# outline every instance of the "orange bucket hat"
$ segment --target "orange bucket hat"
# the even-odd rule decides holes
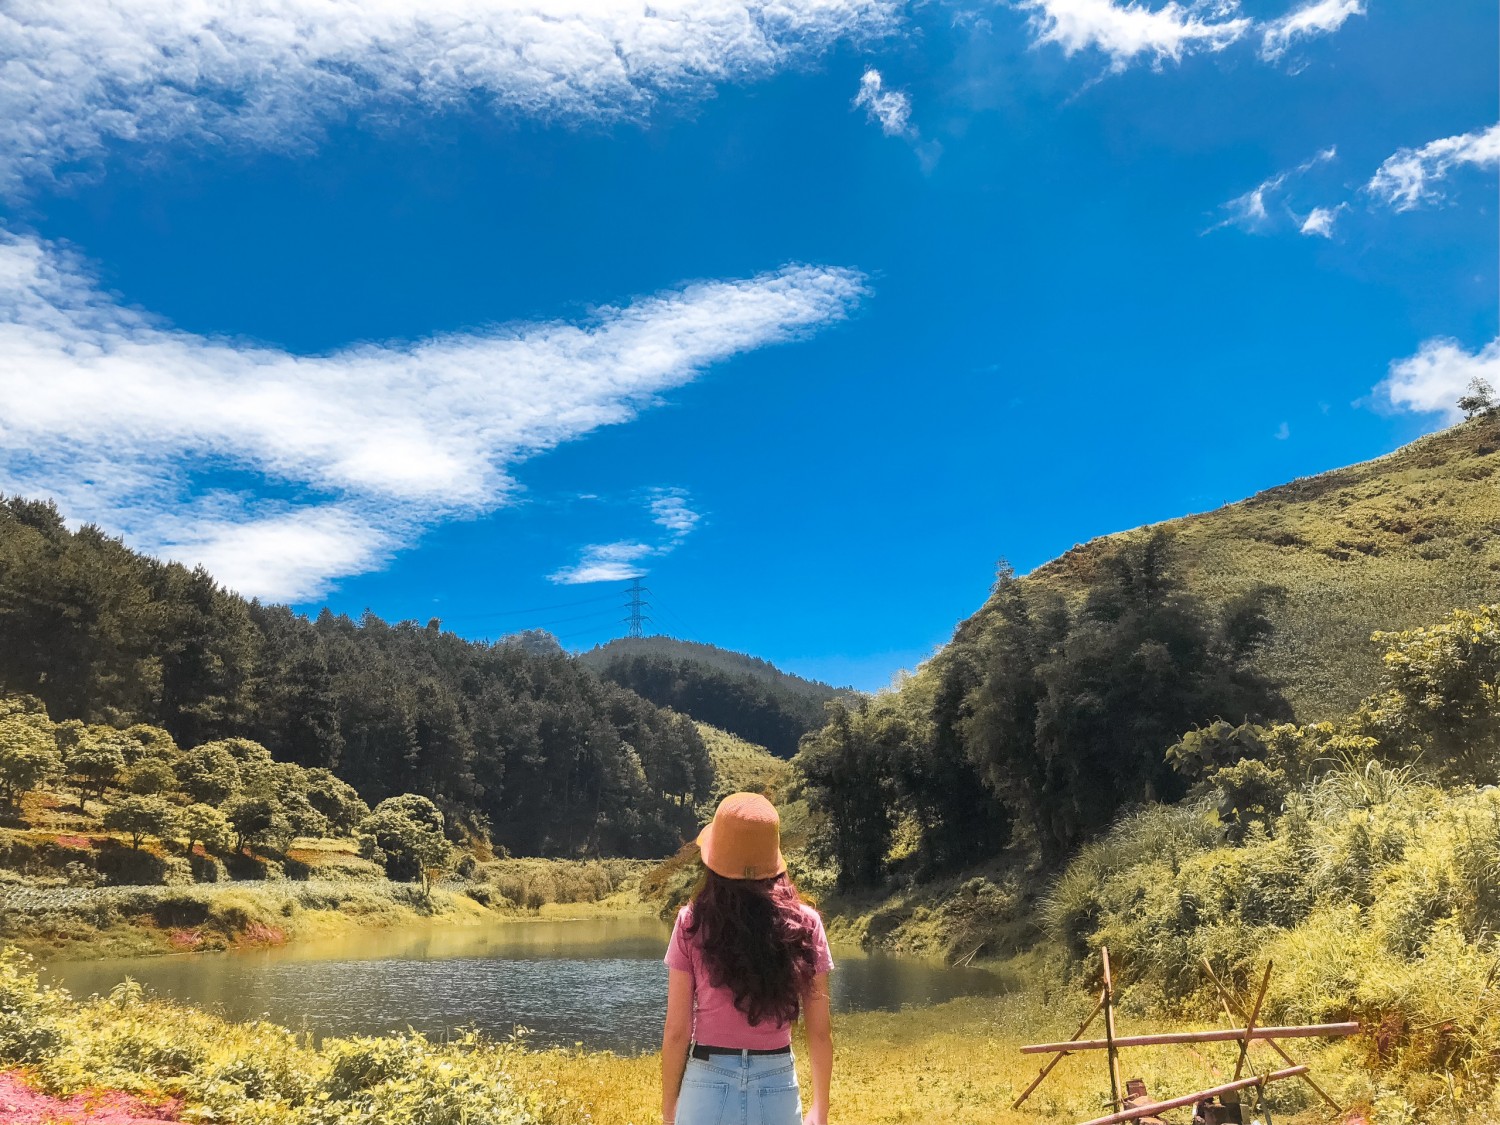
[[[750,880],[771,878],[785,872],[786,865],[779,846],[779,815],[770,801],[758,793],[734,793],[721,801],[710,824],[701,831],[697,839],[703,862],[710,870],[725,878]]]

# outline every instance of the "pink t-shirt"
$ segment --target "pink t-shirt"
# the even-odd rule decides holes
[[[791,1025],[764,1021],[754,1027],[735,1005],[732,989],[710,985],[698,941],[684,936],[684,927],[691,919],[691,904],[679,911],[665,958],[667,968],[691,973],[694,986],[694,1042],[716,1046],[757,1049],[780,1048],[791,1043]],[[833,964],[822,922],[816,910],[802,903],[801,908],[813,923],[815,939],[815,973],[832,971]]]

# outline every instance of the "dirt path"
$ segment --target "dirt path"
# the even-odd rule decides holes
[[[62,1099],[35,1092],[17,1071],[0,1072],[0,1120],[7,1125],[178,1125],[180,1104],[174,1101],[149,1106],[134,1096],[117,1091],[93,1091]]]

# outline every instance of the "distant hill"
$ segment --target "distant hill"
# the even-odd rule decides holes
[[[581,654],[578,659],[605,679],[628,688],[652,702],[741,737],[785,758],[796,752],[800,736],[823,725],[825,701],[856,693],[786,673],[764,660],[709,645],[660,637],[618,639]]]
[[[1093,540],[1036,569],[1026,580],[1073,595],[1082,595],[1095,580],[1100,563],[1122,544],[1162,530],[1175,542],[1174,561],[1195,594],[1218,604],[1262,581],[1284,588],[1287,600],[1270,613],[1277,631],[1257,662],[1280,682],[1302,720],[1322,720],[1347,712],[1376,687],[1381,650],[1369,640],[1375,630],[1396,630],[1438,620],[1452,608],[1500,600],[1500,417],[1493,413],[1420,439],[1384,457],[1284,484],[1223,508]]]

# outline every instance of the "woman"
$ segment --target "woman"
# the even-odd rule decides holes
[[[786,872],[779,844],[779,816],[770,802],[758,794],[738,793],[725,798],[698,840],[706,878],[691,903],[680,910],[665,960],[670,972],[662,1051],[662,1109],[664,1125],[827,1125],[832,1053],[828,977],[832,964],[820,916],[802,901]],[[812,1103],[804,1122],[791,1045],[791,1024],[800,1012],[805,1022],[813,1083]]]

